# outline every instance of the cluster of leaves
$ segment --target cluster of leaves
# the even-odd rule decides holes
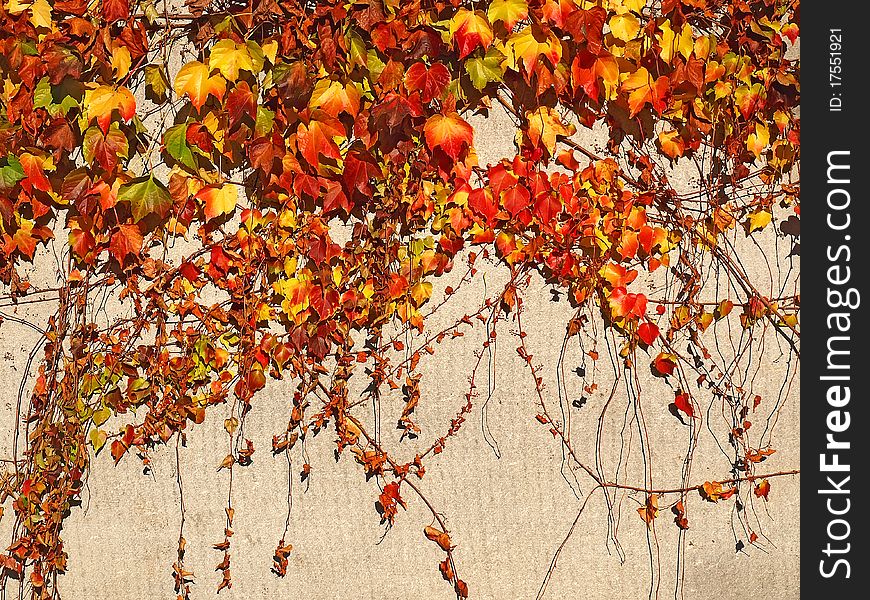
[[[116,462],[132,451],[147,461],[147,452],[202,422],[209,407],[230,403],[234,414],[224,422],[233,450],[220,465],[228,471],[252,463],[255,449],[240,425],[269,377],[298,382],[286,431],[274,436],[272,453],[289,453],[300,440],[333,428],[339,453],[349,447],[366,473],[383,484],[377,508],[388,525],[424,473],[423,458],[440,452],[471,410],[473,394],[429,452],[398,462],[352,413],[347,381],[361,364],[371,381],[366,398],[401,387],[405,402],[398,425],[411,437],[421,434],[412,417],[420,395],[415,370],[421,351],[395,363],[390,354],[404,349],[390,327],[423,332],[437,279],[467,255],[472,278],[478,256],[494,257],[513,277],[498,301],[425,341],[424,352],[484,314],[520,310],[518,278],[533,272],[563,291],[577,311],[592,310],[620,337],[625,365],[635,364],[637,349],[652,351],[653,372],[672,379],[701,359],[683,358],[672,343],[683,332],[700,348],[699,334],[740,305],[742,327],[768,324],[795,344],[797,304],[760,294],[721,242],[741,224],[749,236],[769,228],[776,208],[800,213],[790,175],[799,159],[799,66],[784,55],[797,36],[798,2],[693,0],[496,0],[474,3],[461,0],[223,1],[187,0],[188,14],[125,0],[10,0],[0,7],[0,278],[15,299],[33,292],[20,269],[56,237],[63,260],[58,309],[43,331],[43,359],[25,416],[27,448],[6,481],[4,493],[14,498],[16,534],[3,559],[4,576],[29,574],[33,598],[53,598],[67,559],[60,537],[64,516],[78,502],[90,455],[107,447]],[[471,114],[504,109],[516,122],[516,154],[489,165],[478,165]],[[711,313],[699,299],[702,281],[687,259],[691,251],[704,251],[726,271],[743,300],[718,299]],[[702,210],[689,207],[667,179],[667,166],[706,157]],[[681,284],[667,310],[631,285],[640,273],[672,267]],[[446,552],[439,570],[461,598],[469,591],[457,573],[447,526],[435,511],[425,534]],[[88,305],[108,289],[132,314],[103,325]],[[576,127],[607,129],[608,141],[600,156],[575,140]],[[230,586],[231,499],[222,551],[220,588]],[[766,190],[745,201],[727,195],[750,177],[763,181]],[[673,407],[689,420],[699,417],[690,394],[677,386]],[[175,590],[186,599],[191,575],[183,568],[184,538],[180,537]],[[754,454],[739,423],[732,436],[751,477]],[[106,425],[111,416],[143,409],[145,415],[114,433]],[[282,540],[275,553],[276,574],[284,575],[291,546]],[[710,501],[728,498],[720,483],[696,488]],[[639,513],[650,524],[659,510],[652,492]],[[175,43],[195,55],[181,65],[173,62]],[[557,421],[542,415],[540,419],[568,444]],[[579,316],[566,325],[572,337],[586,327]]]

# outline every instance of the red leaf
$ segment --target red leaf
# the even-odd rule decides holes
[[[674,404],[676,408],[684,413],[690,417],[694,417],[695,415],[693,406],[690,398],[688,394],[680,392],[676,394]]]
[[[637,332],[638,336],[647,346],[651,346],[658,337],[659,335],[659,330],[658,326],[650,322],[643,322],[638,328]]]
[[[676,356],[662,352],[653,360],[653,367],[660,375],[671,375],[676,367]]]
[[[439,148],[454,160],[458,160],[463,151],[473,144],[473,129],[457,112],[451,112],[445,115],[433,115],[427,121],[424,127],[426,143],[432,150]]]
[[[533,212],[543,224],[550,224],[562,210],[562,204],[560,198],[554,194],[548,192],[539,195],[535,204]]]
[[[105,20],[110,23],[123,20],[127,20],[130,15],[129,0],[102,0],[102,15]]]
[[[123,224],[118,226],[118,229],[112,234],[110,242],[110,251],[119,263],[123,264],[128,256],[136,256],[142,251],[143,236],[137,224]]]
[[[434,99],[440,98],[443,94],[451,80],[450,72],[442,63],[437,62],[427,68],[425,64],[421,62],[416,62],[406,71],[404,80],[406,88],[410,93],[419,90],[422,92],[422,102],[427,103]]]
[[[509,211],[512,216],[516,216],[522,210],[529,207],[530,194],[527,188],[518,184],[502,193],[502,202],[505,208]]]
[[[397,513],[397,505],[406,508],[406,504],[401,497],[399,491],[399,484],[396,482],[391,482],[385,486],[379,497],[379,502],[382,515],[382,522],[386,522],[392,524]]]
[[[488,224],[492,224],[495,216],[498,212],[498,207],[495,202],[493,196],[493,192],[488,188],[480,188],[470,191],[468,198],[468,205],[471,210],[485,217]]]

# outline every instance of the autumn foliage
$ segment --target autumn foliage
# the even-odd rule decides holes
[[[791,51],[798,36],[799,3],[776,0],[351,0],[347,1],[187,0],[186,5],[122,0],[5,0],[0,10],[0,277],[7,307],[33,298],[56,304],[41,331],[39,351],[15,427],[14,455],[1,480],[15,520],[13,538],[2,556],[3,577],[24,581],[32,598],[54,598],[68,559],[61,536],[65,516],[78,504],[93,455],[108,451],[115,461],[139,459],[176,440],[219,405],[232,450],[219,466],[219,474],[247,467],[256,457],[298,452],[300,441],[323,432],[378,485],[372,515],[389,527],[409,502],[425,501],[426,462],[446,448],[481,400],[473,379],[442,432],[421,431],[413,418],[418,402],[433,401],[420,392],[419,362],[465,332],[489,327],[493,319],[513,322],[517,349],[538,389],[528,416],[550,431],[594,493],[640,492],[638,513],[650,528],[674,514],[672,527],[688,528],[690,503],[751,495],[767,501],[776,473],[762,474],[758,465],[775,451],[749,430],[762,399],[735,381],[738,372],[707,351],[706,329],[732,326],[744,345],[769,334],[797,357],[799,294],[754,281],[735,251],[734,240],[789,235],[799,214],[799,66]],[[525,285],[539,277],[576,311],[565,325],[566,336],[612,336],[617,367],[666,379],[673,396],[648,400],[651,411],[671,411],[698,439],[704,418],[697,390],[716,398],[734,423],[724,440],[734,466],[717,481],[689,481],[667,491],[647,482],[624,482],[576,453],[564,421],[549,403],[521,325]],[[508,271],[509,284],[446,329],[432,331],[426,322],[456,291],[439,287],[438,278],[457,269],[466,286],[486,261]],[[297,391],[283,406],[288,428],[275,434],[271,448],[254,448],[242,425],[271,378],[293,381]],[[359,406],[389,400],[406,437],[432,439],[429,449],[408,459],[400,448],[386,448],[366,424]],[[478,162],[474,124],[493,111],[505,111],[515,122],[515,154],[486,165]],[[459,599],[475,594],[461,577],[461,559],[440,512],[434,509],[420,539],[444,553],[439,571]],[[220,589],[231,586],[233,506],[227,504],[225,538],[218,541]],[[180,534],[173,581],[178,598],[188,598],[193,574],[184,568],[185,538]],[[40,289],[23,275],[31,263],[57,270],[57,285]],[[286,574],[292,540],[276,534],[275,574]],[[694,191],[679,190],[669,176],[677,167],[697,168]],[[640,274],[668,279],[657,296],[641,285]],[[596,150],[582,142],[584,130],[604,131],[606,141]],[[119,308],[110,320],[91,308],[107,296]],[[351,377],[368,380],[362,398],[349,391]],[[711,294],[707,272],[729,283]],[[135,409],[136,419],[121,427],[112,420]],[[308,462],[294,477],[309,477]]]

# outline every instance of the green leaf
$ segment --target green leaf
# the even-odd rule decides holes
[[[48,108],[53,102],[51,88],[48,77],[43,77],[37,84],[34,90],[33,108]]]
[[[146,98],[157,104],[162,104],[168,99],[170,86],[166,73],[162,66],[155,64],[150,64],[145,67],[144,73]]]
[[[172,198],[167,188],[152,176],[136,178],[127,184],[120,186],[118,194],[118,200],[128,202],[131,206],[133,217],[137,222],[149,215],[156,214],[162,218],[165,217],[172,205]]]
[[[169,128],[164,134],[164,145],[167,152],[174,160],[192,170],[196,171],[196,163],[195,158],[186,140],[187,123],[182,123]]]
[[[110,409],[104,406],[102,406],[93,412],[92,417],[93,421],[96,426],[100,426],[108,420],[112,414]]]
[[[89,435],[89,440],[94,450],[95,454],[98,454],[105,444],[107,440],[107,436],[106,432],[99,429],[92,429]]]
[[[268,135],[273,129],[275,113],[272,111],[258,106],[255,127],[255,136],[260,137]]]
[[[21,164],[17,157],[11,154],[8,154],[5,161],[0,161],[0,190],[8,190],[12,188],[25,177],[25,173]],[[2,164],[4,162],[7,164]]]
[[[349,61],[351,66],[359,66],[367,70],[367,53],[364,41],[361,36],[352,30],[348,32],[346,37],[348,48]]]
[[[265,61],[265,55],[261,46],[256,42],[252,40],[247,40],[246,44],[254,69],[253,73],[256,74],[262,71]]]
[[[472,83],[477,90],[483,90],[489,82],[494,82],[501,81],[503,76],[503,70],[501,65],[504,57],[498,50],[491,48],[483,58],[477,57],[470,59],[465,62],[465,68],[471,79]]]

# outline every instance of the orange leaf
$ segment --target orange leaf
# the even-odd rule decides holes
[[[721,500],[728,499],[736,493],[736,487],[724,489],[722,484],[718,482],[705,482],[699,489],[699,494],[707,501],[715,503]]]
[[[121,265],[125,260],[128,256],[136,256],[142,251],[143,236],[137,224],[122,224],[118,226],[117,231],[112,234],[110,244],[110,250],[112,254]]]
[[[338,160],[342,157],[334,138],[345,136],[345,131],[341,122],[324,112],[319,112],[314,114],[318,119],[312,119],[307,125],[300,123],[297,132],[297,142],[299,150],[308,163],[313,166],[319,165],[319,155]]]
[[[765,501],[768,500],[768,496],[770,489],[770,482],[766,479],[762,479],[756,486],[754,490],[755,497],[759,497],[764,498]]]
[[[684,505],[682,500],[680,500],[671,509],[675,516],[674,521],[680,529],[688,529],[688,521],[685,514],[685,510]]]
[[[653,521],[658,515],[658,495],[652,494],[647,497],[644,505],[637,509],[639,515],[646,523],[648,527],[650,526]]]
[[[430,540],[435,542],[445,551],[451,550],[452,546],[449,534],[431,526],[424,527],[424,535]]]
[[[464,58],[479,47],[487,48],[492,43],[493,37],[492,30],[485,16],[477,11],[473,12],[463,8],[456,13],[451,21],[450,28],[460,52],[460,59]]]
[[[440,148],[455,161],[465,149],[471,146],[473,142],[473,128],[454,111],[445,115],[434,115],[427,120],[424,129],[426,143],[432,149]]]
[[[220,75],[209,76],[209,68],[204,64],[198,61],[194,61],[184,65],[179,71],[174,81],[174,90],[179,96],[187,94],[197,112],[207,100],[210,95],[221,101],[226,91],[226,80]]]
[[[201,199],[204,203],[204,213],[208,221],[225,214],[231,213],[235,210],[238,199],[238,191],[235,185],[227,183],[224,184],[204,187],[196,194],[196,198]]]
[[[136,101],[130,90],[122,86],[116,88],[106,85],[101,85],[93,89],[89,90],[85,93],[84,106],[87,110],[87,117],[88,121],[95,119],[104,133],[108,133],[108,129],[113,111],[117,109],[123,120],[128,121],[136,114]]]
[[[665,108],[664,98],[669,88],[669,78],[662,76],[655,81],[645,67],[641,67],[630,75],[622,84],[622,90],[629,92],[628,102],[630,111],[630,117],[633,118],[647,103],[651,103],[656,111],[660,114]]]

